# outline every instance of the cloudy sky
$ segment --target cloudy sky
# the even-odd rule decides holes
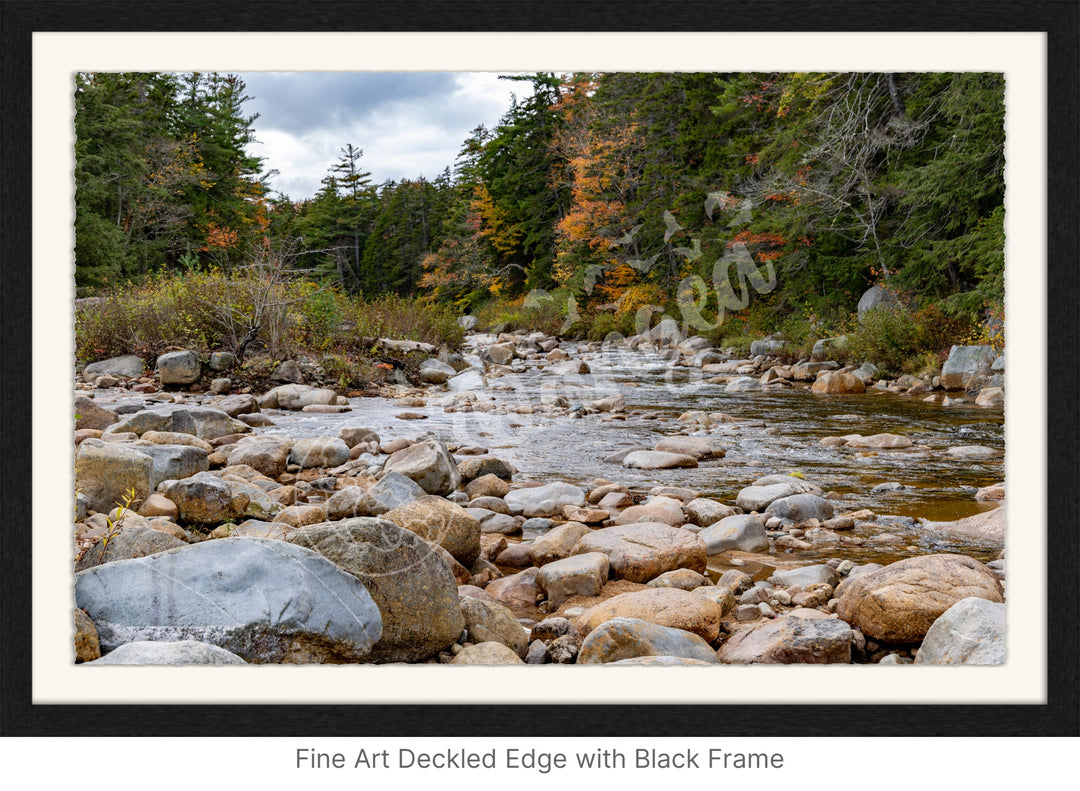
[[[251,100],[244,105],[245,112],[260,114],[254,125],[257,142],[249,151],[264,158],[264,169],[276,169],[281,172],[268,183],[272,190],[298,200],[314,196],[330,166],[341,158],[341,148],[350,143],[364,151],[359,166],[372,174],[372,183],[422,176],[434,179],[447,165],[452,167],[463,142],[480,122],[492,129],[510,106],[512,93],[521,99],[531,91],[528,83],[498,79],[495,73],[414,72],[292,72],[240,72]]]

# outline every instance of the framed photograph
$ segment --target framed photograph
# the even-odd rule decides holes
[[[3,488],[3,735],[200,735],[349,737],[692,737],[897,736],[897,722],[919,721],[918,736],[1078,736],[1075,593],[1077,430],[1077,6],[1073,3],[424,3],[3,3],[3,353],[12,381],[0,418],[11,478]],[[163,623],[153,590],[108,575],[127,509],[153,540],[116,558],[154,579],[175,575],[178,595],[208,600],[224,588],[173,561],[187,552],[258,546],[276,557],[273,580],[292,573],[370,608],[365,634],[250,631],[213,646],[245,667],[160,666],[154,657],[102,669],[73,661],[73,609],[97,612],[99,656],[131,642],[210,642],[233,627],[197,619]],[[639,667],[585,667],[583,640],[614,618],[647,619],[694,592],[713,609],[674,624],[695,648],[598,648]],[[404,555],[454,575],[445,641],[382,643],[379,663],[357,661],[393,629],[389,598],[428,635],[443,615],[432,587],[407,606],[388,591]],[[407,538],[364,538],[383,558],[354,577],[303,528],[329,519],[335,496],[357,537],[381,516]],[[986,653],[948,646],[928,661],[927,629],[963,598]],[[529,545],[568,523],[581,533],[541,564]],[[795,622],[811,636],[792,660],[790,634],[765,647],[749,638]],[[520,619],[512,647],[490,635],[491,602]],[[250,568],[225,585],[240,597],[267,594]],[[371,505],[391,472],[419,491]],[[265,607],[333,620],[299,595]],[[456,544],[459,515],[483,528],[467,550]],[[142,359],[132,372],[85,366],[133,354]],[[230,398],[226,429],[195,429]],[[132,463],[149,483],[122,503]],[[760,533],[760,545],[732,540],[739,520]],[[542,569],[554,557],[569,563],[570,584]],[[895,580],[859,578],[915,561]],[[149,562],[172,548],[167,572]]]

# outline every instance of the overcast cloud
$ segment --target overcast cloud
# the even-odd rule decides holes
[[[372,174],[372,184],[421,176],[435,178],[448,166],[452,167],[464,140],[480,122],[492,129],[510,106],[512,93],[521,99],[531,91],[528,83],[501,80],[493,73],[412,72],[358,73],[278,72],[240,72],[252,100],[244,104],[245,113],[260,115],[253,125],[258,143],[251,146],[250,153],[264,157],[263,168],[281,171],[269,183],[270,189],[298,200],[314,196],[330,166],[340,159],[340,149],[350,142],[364,151],[359,166]]]

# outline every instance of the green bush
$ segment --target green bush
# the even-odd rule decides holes
[[[865,313],[858,328],[848,335],[847,352],[849,359],[874,362],[885,374],[916,373],[926,372],[934,359],[938,365],[946,358],[951,345],[962,342],[972,331],[972,321],[967,315],[948,315],[934,305],[914,311],[904,307],[879,307]]]

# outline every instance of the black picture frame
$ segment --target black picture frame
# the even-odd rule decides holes
[[[4,371],[26,381],[32,369],[31,304],[31,36],[36,31],[508,31],[857,31],[1044,32],[1047,37],[1048,106],[1047,351],[1054,377],[1048,388],[1048,505],[1047,702],[1043,705],[891,705],[883,718],[879,705],[773,705],[766,717],[750,715],[761,706],[604,705],[96,705],[90,718],[82,705],[35,705],[31,698],[31,493],[32,402],[11,383],[0,389],[0,439],[8,466],[0,492],[6,524],[0,530],[2,666],[0,677],[0,734],[7,736],[158,736],[201,733],[272,736],[438,736],[456,732],[459,722],[470,722],[469,736],[522,736],[537,732],[565,736],[794,736],[812,732],[846,736],[895,735],[895,723],[918,718],[921,736],[1080,736],[1080,700],[1076,659],[1080,647],[1075,572],[1080,550],[1077,476],[1080,471],[1077,391],[1080,386],[1080,292],[1077,275],[1080,262],[1078,106],[1080,6],[1071,0],[1032,2],[800,2],[793,0],[742,2],[448,2],[269,2],[0,2],[0,67],[2,76],[0,209],[2,213],[0,316]]]

